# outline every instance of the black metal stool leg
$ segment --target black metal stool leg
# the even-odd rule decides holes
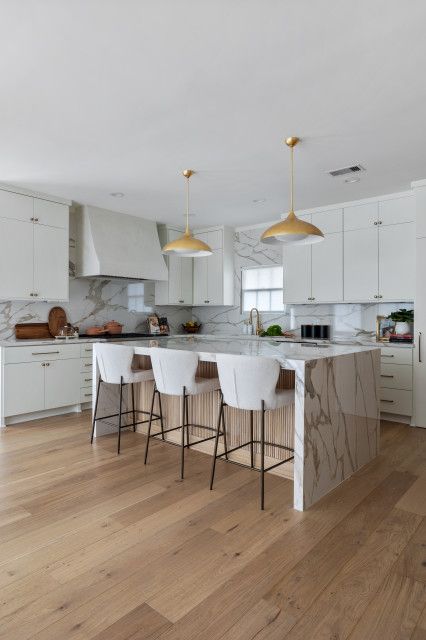
[[[136,429],[136,415],[135,410],[134,391],[134,385],[135,384],[131,383],[131,394],[132,404],[133,424],[133,430],[135,433]]]
[[[180,475],[181,479],[184,479],[184,463],[185,441],[185,432],[186,410],[186,398],[185,387],[183,387],[182,402],[182,418],[181,425],[182,429],[181,450],[181,471]]]
[[[227,445],[226,427],[225,420],[225,413],[223,409],[222,414],[222,432],[224,443],[224,447],[225,459],[228,460]],[[223,401],[223,395],[222,397],[222,403]]]
[[[159,413],[160,417],[161,433],[162,438],[163,442],[165,440],[164,427],[163,415],[162,408],[161,398],[161,394],[157,389],[158,397]]]
[[[144,463],[146,466],[147,462],[148,452],[151,432],[152,422],[152,418],[155,396],[155,395],[157,391],[155,384],[154,384],[152,397],[150,410],[150,414],[148,426],[147,437],[145,449]],[[160,407],[161,409],[161,405],[160,403]]]
[[[119,412],[118,433],[118,437],[117,454],[121,453],[120,452],[121,438],[122,416],[122,406],[123,384],[123,378],[121,375],[120,380],[120,391]]]
[[[217,424],[217,428],[215,440],[214,451],[212,460],[212,464],[210,482],[210,490],[214,489],[213,488],[214,479],[216,462],[218,445],[220,434],[220,425],[221,425],[223,410],[224,412],[223,398],[221,397],[220,407],[219,412]]]
[[[261,460],[260,469],[260,496],[261,510],[264,510],[264,476],[265,472],[264,467],[264,459],[265,437],[265,412],[264,401],[262,400],[261,418],[260,449]]]
[[[250,412],[250,442],[251,440],[250,447],[250,465],[253,470],[254,466],[254,442],[253,444],[254,438],[253,418],[254,420],[253,411],[252,409]]]
[[[92,423],[91,442],[92,445],[93,443],[95,426],[96,424],[96,420],[98,403],[100,390],[101,380],[100,376],[97,385],[97,391],[96,396],[95,405]]]
[[[185,401],[185,405],[186,425],[186,437],[187,445],[188,449],[190,445],[189,423],[189,407],[188,409],[189,401],[189,397],[190,396],[186,395]]]

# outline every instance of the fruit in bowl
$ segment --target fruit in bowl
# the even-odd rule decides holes
[[[192,333],[190,334],[198,333],[200,330],[202,325],[194,321],[189,321],[181,325],[183,329],[186,333]]]

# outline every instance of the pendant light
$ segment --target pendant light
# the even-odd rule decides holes
[[[180,237],[170,242],[163,247],[162,252],[166,255],[176,255],[182,257],[204,257],[212,254],[211,248],[205,243],[192,235],[189,228],[189,181],[191,177],[195,172],[190,169],[183,170],[183,175],[186,179],[186,226],[184,234]]]
[[[290,189],[291,190],[290,211],[285,219],[269,227],[261,236],[261,242],[269,244],[311,244],[319,242],[324,239],[323,233],[315,226],[298,218],[294,212],[294,206],[293,202],[294,198],[293,190],[294,176],[294,168],[293,163],[294,147],[301,140],[297,137],[288,137],[285,141],[290,150],[291,156]]]

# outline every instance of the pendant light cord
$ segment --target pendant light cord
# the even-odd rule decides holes
[[[187,177],[186,180],[186,226],[185,235],[189,235],[189,177]]]
[[[294,187],[294,149],[293,145],[290,149],[291,154],[291,158],[290,185],[290,189],[291,193],[290,200],[290,211],[294,213],[294,193],[293,195]]]

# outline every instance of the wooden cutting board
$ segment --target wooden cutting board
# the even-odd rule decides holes
[[[59,334],[59,330],[67,323],[67,318],[65,310],[61,307],[57,306],[50,310],[48,318],[48,322],[49,330],[52,336],[56,336]]]
[[[50,332],[48,322],[44,323],[23,323],[15,325],[15,335],[16,339],[51,339],[52,335]]]

